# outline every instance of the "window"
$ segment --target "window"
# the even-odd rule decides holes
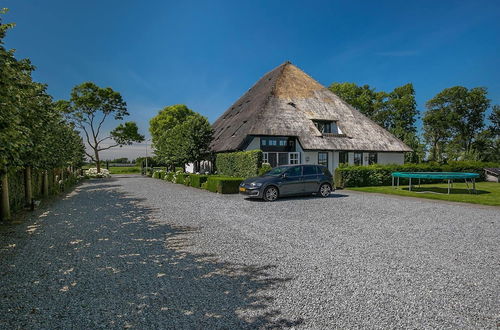
[[[321,172],[326,176],[332,176],[332,175],[328,169],[324,167],[323,167],[319,168],[319,169],[318,173],[322,173]]]
[[[294,153],[289,153],[289,164],[299,164],[300,160],[299,162],[299,153],[297,152],[292,152]]]
[[[262,139],[261,141],[261,145],[266,146],[267,144],[267,140],[266,139]]]
[[[260,137],[260,147],[262,151],[266,152],[270,151],[277,152],[295,152],[295,137]]]
[[[268,153],[266,152],[264,152],[263,155],[263,163],[269,163]]]
[[[277,145],[277,141],[275,140],[269,140],[269,145],[272,146],[276,146]]]
[[[278,153],[278,165],[287,165],[289,164],[288,153]]]
[[[314,121],[314,123],[318,130],[322,133],[332,133],[332,122],[326,121]]]
[[[377,164],[378,160],[377,153],[375,152],[370,152],[368,157],[368,161],[369,165],[376,164]]]
[[[291,168],[286,172],[288,176],[293,177],[301,176],[302,174],[302,170],[301,166],[296,166]]]
[[[303,174],[304,176],[309,175],[316,175],[317,173],[317,167],[312,165],[306,165],[304,166],[303,167]]]
[[[326,152],[319,152],[318,155],[318,164],[321,165],[328,167],[328,153]]]
[[[347,164],[348,162],[348,152],[344,151],[340,151],[339,154],[339,164]]]
[[[363,153],[361,152],[354,152],[354,165],[362,165],[363,163]]]
[[[287,145],[287,141],[285,140],[279,140],[279,146],[286,146]]]

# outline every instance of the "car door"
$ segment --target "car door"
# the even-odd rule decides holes
[[[313,165],[304,165],[303,168],[302,182],[303,184],[303,192],[306,193],[310,193],[317,192],[319,189],[319,181],[317,167]]]
[[[301,180],[302,170],[301,166],[293,166],[285,172],[285,176],[282,178],[281,182],[280,191],[280,195],[289,195],[300,194],[302,191],[302,182]]]

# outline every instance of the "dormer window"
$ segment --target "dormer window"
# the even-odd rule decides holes
[[[323,134],[342,134],[338,128],[336,122],[332,121],[313,120],[314,124],[319,131]]]

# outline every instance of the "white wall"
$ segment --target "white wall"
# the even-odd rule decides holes
[[[387,164],[404,164],[404,153],[400,153],[394,152],[390,153],[386,152],[379,152],[378,155],[378,164],[384,165]]]

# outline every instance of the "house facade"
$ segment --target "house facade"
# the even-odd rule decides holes
[[[226,152],[259,149],[263,151],[264,161],[274,166],[290,164],[319,164],[327,166],[332,172],[342,163],[357,165],[382,164],[404,164],[404,153],[413,151],[400,140],[365,116],[292,64],[286,62],[265,75],[213,123],[214,137],[211,147],[214,152]]]

